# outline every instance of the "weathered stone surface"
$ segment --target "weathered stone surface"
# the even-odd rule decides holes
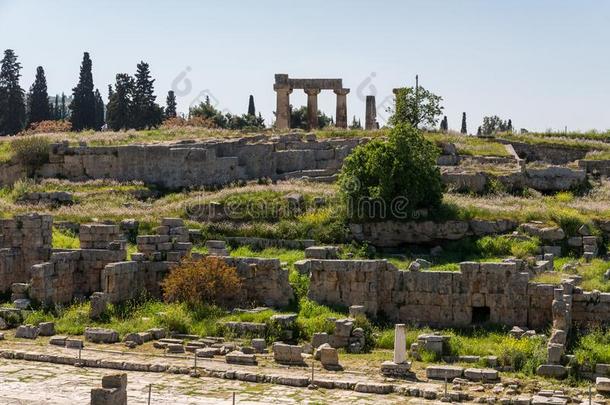
[[[499,379],[499,374],[497,370],[489,369],[467,368],[469,369],[464,370],[464,377],[472,381],[495,381]]]
[[[336,349],[329,347],[325,347],[323,344],[318,350],[320,354],[320,360],[324,368],[328,370],[341,370],[342,368],[339,363],[339,358],[338,353]]]
[[[16,338],[35,339],[38,337],[39,333],[39,328],[33,325],[22,325],[17,328],[15,335]]]
[[[275,342],[272,347],[275,361],[281,364],[300,365],[304,364],[302,356],[302,350],[301,346],[296,346]]]
[[[252,339],[251,343],[256,353],[264,353],[266,350],[266,343],[265,339]]]
[[[393,392],[393,385],[389,384],[379,383],[362,382],[358,382],[353,389],[357,392],[367,393],[384,394],[388,394]]]
[[[67,338],[65,341],[65,347],[67,348],[76,349],[80,349],[84,347],[84,343],[82,340],[74,338]]]
[[[245,354],[239,351],[233,351],[225,355],[226,362],[230,364],[249,365],[256,365],[257,363],[256,358],[254,354]]]
[[[559,379],[567,377],[567,369],[561,365],[545,364],[538,367],[537,372],[536,370],[537,375],[548,377],[559,378]]]
[[[432,379],[439,379],[443,380],[446,379],[450,381],[456,378],[462,377],[464,372],[464,368],[456,366],[448,366],[435,365],[426,367],[426,374],[427,378]]]
[[[102,388],[95,388],[91,390],[91,405],[127,405],[127,374],[123,373],[121,374],[116,374],[104,376],[102,379]]]
[[[333,259],[338,259],[338,248],[334,246],[313,246],[305,249],[305,259],[320,259],[324,260]]]
[[[175,354],[183,353],[185,352],[185,348],[182,344],[178,344],[168,343],[165,347],[166,353]]]
[[[596,390],[601,393],[606,394],[610,393],[610,378],[604,377],[597,377],[596,380]]]
[[[395,378],[404,378],[413,374],[410,372],[411,364],[410,362],[406,362],[398,364],[391,361],[384,361],[381,366],[381,373],[385,376]]]
[[[42,322],[38,325],[39,331],[39,335],[42,336],[51,336],[55,335],[55,326],[54,322]]]
[[[84,335],[86,340],[93,343],[114,343],[119,342],[119,336],[117,332],[111,329],[97,328],[86,328]]]
[[[216,355],[220,355],[220,349],[218,348],[200,348],[202,349],[197,349],[195,352],[197,357],[208,358],[212,358]]]

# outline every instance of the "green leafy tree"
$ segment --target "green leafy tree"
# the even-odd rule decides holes
[[[443,186],[439,169],[435,163],[440,151],[433,143],[425,139],[421,132],[406,123],[399,123],[391,129],[387,140],[375,139],[357,147],[345,160],[339,178],[339,184],[343,195],[346,200],[350,216],[356,220],[397,218],[402,219],[409,218],[417,209],[438,207],[442,199]]]
[[[358,130],[363,128],[362,127],[360,119],[356,120],[356,118],[357,117],[353,116],[353,119],[351,124],[349,128],[354,130]]]
[[[264,123],[264,119],[259,112],[258,116],[246,114],[239,116],[228,113],[226,114],[227,126],[225,126],[229,129],[240,130],[253,130],[262,129],[265,127]]]
[[[250,116],[254,116],[256,115],[256,111],[255,106],[253,94],[249,96],[248,113],[246,113]]]
[[[18,133],[24,128],[26,116],[25,94],[19,83],[21,64],[17,61],[17,57],[13,50],[9,49],[4,51],[4,56],[0,63],[0,135],[12,135]]]
[[[73,98],[70,105],[71,115],[72,130],[79,131],[86,129],[93,129],[96,124],[94,86],[92,76],[92,62],[88,52],[85,52],[83,58],[80,70],[79,81],[77,85],[73,90]]]
[[[459,131],[463,134],[467,134],[467,127],[466,114],[467,113],[463,112],[462,119],[461,127],[461,131]]]
[[[170,90],[168,93],[166,100],[166,104],[165,115],[166,118],[174,118],[178,115],[176,110],[177,104],[175,95],[174,91]]]
[[[163,109],[155,103],[156,97],[154,94],[154,79],[151,78],[149,64],[142,61],[137,66],[137,71],[135,75],[135,84],[133,92],[133,104],[132,108],[133,118],[133,127],[136,129],[142,129],[146,128],[157,127],[161,124],[163,117]]]
[[[487,116],[483,118],[483,124],[481,127],[481,135],[486,136],[490,136],[502,132],[512,131],[512,124],[511,120],[505,121],[495,115],[493,116]]]
[[[409,123],[415,128],[422,126],[435,127],[444,107],[439,104],[442,102],[442,97],[436,95],[420,86],[415,87],[406,87],[395,90],[395,106],[388,108],[388,112],[392,114],[388,122],[394,126],[403,123]]]
[[[227,117],[224,115],[212,105],[209,96],[206,96],[205,100],[195,107],[191,107],[189,111],[189,115],[195,117],[200,117],[211,121],[216,127],[221,128],[226,128],[228,124]]]
[[[30,89],[29,96],[29,104],[28,125],[34,123],[51,119],[51,112],[49,106],[49,98],[47,90],[47,84],[43,67],[39,66],[37,69],[34,83]]]
[[[94,93],[95,99],[95,118],[96,116],[95,128],[97,131],[101,129],[105,123],[105,106],[101,94],[97,88]]]
[[[116,75],[116,81],[114,91],[109,92],[110,98],[107,108],[106,122],[111,129],[115,131],[132,127],[132,111],[132,99],[134,84],[133,78],[127,74],[123,73]]]
[[[303,106],[298,109],[291,109],[291,128],[298,128],[306,130],[309,128],[308,121],[308,114],[306,106]],[[318,128],[323,128],[332,125],[333,119],[322,112],[323,111],[318,110],[317,117],[318,115]]]

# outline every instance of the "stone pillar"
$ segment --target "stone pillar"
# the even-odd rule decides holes
[[[397,364],[401,364],[406,362],[406,331],[405,324],[396,324],[395,327],[394,352],[394,356],[393,361]]]
[[[335,89],[334,92],[337,96],[336,113],[336,119],[335,124],[337,128],[347,128],[347,110],[346,95],[351,91],[348,89]]]
[[[376,121],[376,105],[375,96],[366,96],[366,104],[365,127],[366,130],[374,130],[378,129]]]
[[[277,94],[276,109],[276,121],[275,125],[277,129],[285,130],[290,128],[290,105],[289,96],[292,92],[292,90],[289,86],[285,85],[277,85],[277,84],[273,86]]]
[[[318,128],[318,119],[317,114],[318,110],[317,97],[320,92],[320,89],[306,89],[304,90],[308,97],[307,101],[308,121],[308,128],[311,130]]]

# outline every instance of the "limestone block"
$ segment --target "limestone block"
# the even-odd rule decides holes
[[[142,337],[137,333],[129,333],[125,335],[123,339],[123,342],[132,342],[136,344],[137,345],[141,345],[144,343]]]
[[[597,377],[596,380],[596,390],[601,393],[606,394],[610,393],[610,378],[602,377]]]
[[[216,355],[220,355],[220,349],[218,348],[202,348],[196,350],[195,353],[197,357],[206,358],[212,358]]]
[[[275,342],[272,347],[275,361],[281,364],[285,364],[302,365],[304,362],[302,356],[302,350],[301,346],[296,346]]]
[[[264,353],[266,350],[266,343],[265,339],[252,339],[251,342],[253,348],[256,353]]]
[[[538,367],[537,372],[536,370],[537,375],[549,377],[557,378],[561,379],[567,377],[567,369],[561,365],[545,364]]]
[[[67,338],[65,341],[65,346],[66,348],[77,349],[81,349],[84,347],[84,343],[82,340],[73,338]]]
[[[90,327],[85,329],[84,335],[86,340],[93,343],[114,343],[119,342],[119,336],[117,332],[111,329],[95,328]]]
[[[35,339],[36,339],[39,334],[39,328],[33,325],[22,325],[17,328],[15,335],[16,338]]]
[[[57,336],[52,336],[49,340],[49,344],[63,347],[65,344],[68,337],[67,336],[55,335]]]
[[[472,381],[495,381],[499,379],[498,371],[493,369],[468,368],[469,369],[464,370],[464,377]]]
[[[329,335],[327,333],[323,332],[317,332],[319,333],[314,333],[312,339],[312,347],[317,348],[326,343],[329,343],[330,339]]]
[[[354,387],[354,391],[364,393],[387,394],[391,393],[394,388],[391,384],[380,383],[362,382],[358,382]]]
[[[185,353],[185,349],[183,345],[181,344],[168,343],[165,347],[166,353],[174,354]]]
[[[257,363],[256,358],[254,354],[245,354],[239,351],[233,351],[225,355],[225,359],[228,364],[251,365],[256,365]]]
[[[341,370],[342,368],[339,363],[338,353],[336,349],[329,347],[324,347],[324,345],[318,349],[320,353],[320,360],[324,368],[328,370]]]
[[[43,322],[38,325],[39,331],[39,335],[42,336],[51,336],[55,335],[55,326],[54,322]]]
[[[432,379],[439,379],[444,380],[445,378],[449,381],[453,380],[453,379],[462,377],[464,372],[464,367],[452,366],[434,365],[426,367],[426,374],[427,378]]]

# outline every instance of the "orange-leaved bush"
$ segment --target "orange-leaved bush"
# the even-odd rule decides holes
[[[209,256],[199,259],[186,258],[172,269],[162,284],[165,300],[172,302],[182,302],[193,307],[202,304],[211,304],[226,307],[237,304],[239,300],[242,282],[235,267],[231,267],[221,257]]]

